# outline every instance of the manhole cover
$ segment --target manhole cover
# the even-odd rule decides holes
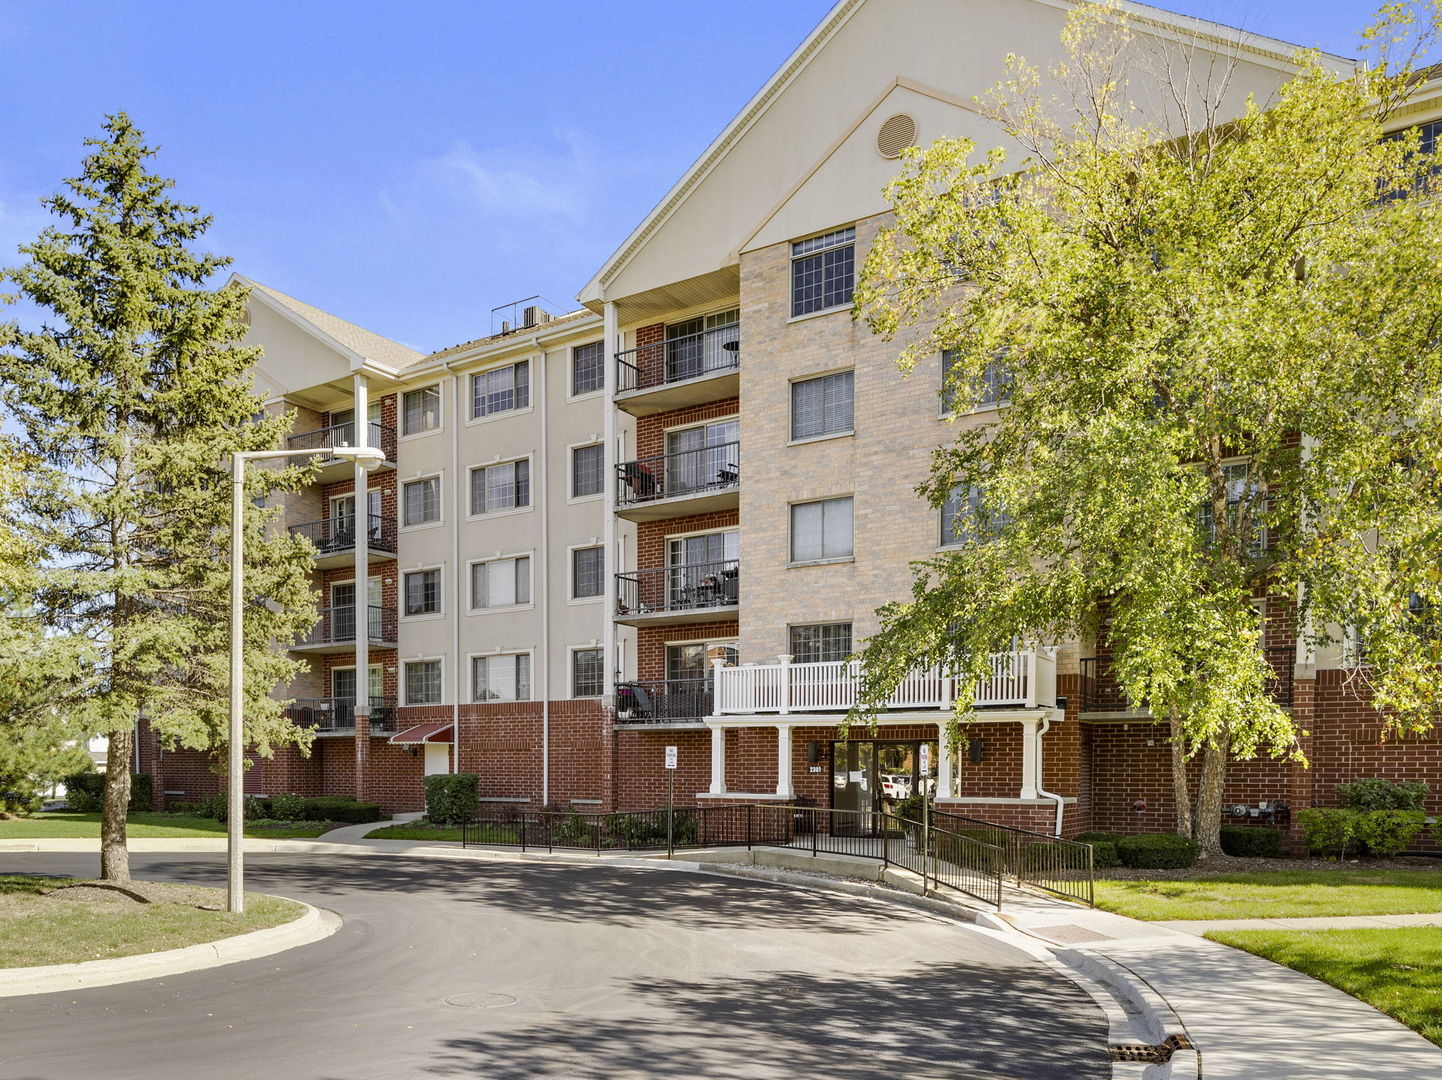
[[[454,995],[443,998],[446,1004],[457,1007],[483,1009],[505,1007],[516,1003],[517,999],[510,995],[495,993],[474,992]]]

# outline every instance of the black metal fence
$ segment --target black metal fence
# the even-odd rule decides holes
[[[618,505],[629,505],[678,496],[720,491],[736,487],[740,481],[739,440],[727,443],[658,455],[621,463],[616,466],[616,500]]]
[[[318,621],[298,646],[320,646],[353,643],[356,639],[357,623],[355,606],[349,605],[317,609]],[[367,608],[368,640],[370,644],[394,644],[396,640],[396,612],[392,609],[370,604]]]
[[[618,393],[655,387],[737,369],[740,355],[739,323],[732,323],[700,332],[649,344],[616,353]]]
[[[1093,848],[1088,844],[945,812],[933,812],[934,825],[947,832],[980,841],[1002,852],[1002,875],[1024,885],[1092,905],[1094,901]]]
[[[332,425],[287,437],[288,449],[321,451],[342,447],[356,447],[356,425],[352,422]],[[394,462],[396,455],[396,433],[394,428],[375,421],[368,421],[366,445],[382,450],[386,462]]]
[[[616,684],[617,722],[626,723],[667,723],[696,721],[712,713],[714,700],[713,684],[710,678],[641,680]]]
[[[622,617],[653,613],[667,613],[736,606],[739,602],[740,560],[730,559],[639,570],[616,574],[616,615]]]
[[[316,549],[318,555],[323,556],[353,550],[356,542],[355,520],[354,516],[338,516],[289,527],[291,534],[304,536]],[[370,550],[394,553],[397,549],[397,532],[395,522],[380,515],[367,515],[366,543]]]
[[[347,697],[296,699],[286,711],[287,716],[298,726],[312,728],[321,734],[355,730],[355,699]],[[396,697],[373,696],[369,700],[371,711],[368,724],[372,733],[385,734],[394,733],[397,729]]]

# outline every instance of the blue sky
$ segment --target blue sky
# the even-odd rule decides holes
[[[125,108],[161,151],[157,168],[179,181],[178,194],[216,216],[207,247],[235,257],[237,270],[419,349],[433,350],[490,332],[490,308],[538,292],[565,309],[595,269],[832,6],[832,0],[469,0],[295,0],[224,4],[182,0],[0,0],[0,264],[45,223],[37,199],[77,170],[83,138],[96,133],[103,113]],[[1373,5],[1339,0],[1174,0],[1162,6],[1354,56],[1356,30],[1368,21]]]

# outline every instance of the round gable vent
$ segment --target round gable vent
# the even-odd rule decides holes
[[[908,114],[897,114],[886,120],[879,128],[876,143],[878,152],[885,158],[892,159],[898,158],[904,149],[915,144],[916,138],[916,121]]]

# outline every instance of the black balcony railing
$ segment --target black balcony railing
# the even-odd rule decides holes
[[[356,540],[356,519],[351,516],[338,516],[304,524],[291,526],[289,531],[293,534],[303,536],[316,548],[317,554],[322,556],[352,550]],[[397,549],[397,536],[395,522],[380,515],[367,515],[368,523],[366,538],[367,546],[372,550],[395,553]]]
[[[718,445],[654,456],[617,464],[617,505],[638,504],[671,497],[725,490],[736,487],[740,482],[739,442],[731,442]]]
[[[699,609],[734,607],[739,603],[739,561],[734,559],[628,572],[616,574],[618,616],[689,611]]]
[[[298,699],[287,709],[287,715],[297,726],[311,728],[321,733],[353,731],[355,727],[355,699],[346,697]],[[394,697],[370,697],[370,729],[373,733],[390,734],[397,730],[396,701]]]
[[[332,425],[311,431],[290,436],[287,441],[288,448],[295,450],[314,450],[318,452],[339,447],[356,447],[356,425],[352,422]],[[388,462],[394,462],[396,455],[396,434],[395,429],[372,420],[368,425],[367,445],[379,448]]]
[[[1134,704],[1128,699],[1114,673],[1110,656],[1084,658],[1080,661],[1081,679],[1081,712],[1141,713],[1146,711],[1146,703]],[[1267,683],[1268,694],[1277,705],[1289,709],[1293,704],[1293,689],[1295,650],[1290,646],[1264,648],[1263,653],[1272,674]]]
[[[616,687],[617,720],[622,723],[667,723],[697,721],[711,713],[714,699],[711,680],[707,678],[654,680],[618,683]]]
[[[617,372],[617,393],[646,389],[738,369],[740,356],[739,323],[731,323],[697,333],[637,347],[616,354]]]
[[[356,640],[356,608],[351,605],[318,609],[319,620],[300,645],[313,646],[352,643]],[[368,640],[369,644],[393,644],[396,640],[396,614],[394,610],[375,605],[367,608]]]

